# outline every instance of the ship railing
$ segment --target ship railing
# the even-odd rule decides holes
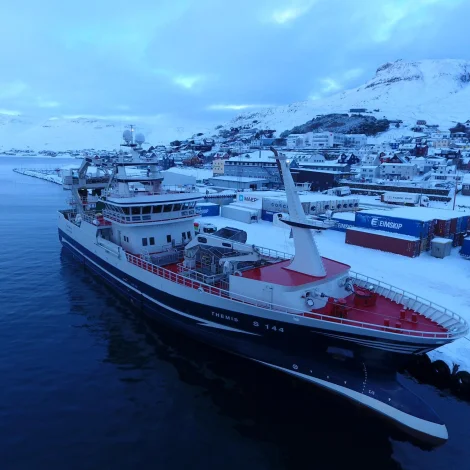
[[[124,195],[116,191],[109,191],[108,194],[109,197],[118,198],[128,198],[144,196],[157,196],[171,194],[183,194],[187,193],[196,192],[196,190],[191,187],[185,188],[187,187],[179,187],[175,186],[170,188],[171,187],[164,187],[160,190],[156,191],[150,191],[146,190],[140,191],[129,191],[129,193]],[[203,197],[201,194],[201,198]]]
[[[445,328],[451,333],[459,337],[468,333],[469,327],[465,319],[456,313],[442,306],[407,291],[374,278],[354,272],[350,271],[350,276],[353,278],[353,282],[360,287],[367,288],[373,287],[374,292],[406,308],[416,312],[437,323],[441,326]]]
[[[260,254],[269,258],[278,259],[289,260],[293,258],[293,255],[287,253],[272,249],[263,247],[255,246],[256,251]]]
[[[127,260],[131,263],[156,275],[171,282],[196,289],[200,292],[224,298],[243,303],[247,305],[279,313],[288,314],[292,316],[306,317],[311,319],[325,321],[329,323],[333,322],[344,325],[396,334],[425,338],[448,339],[456,339],[461,337],[468,333],[468,327],[465,321],[461,317],[457,316],[462,322],[461,328],[440,332],[435,332],[411,330],[390,326],[354,320],[347,318],[340,318],[325,314],[314,312],[308,312],[276,304],[245,296],[241,294],[235,294],[229,290],[204,283],[203,281],[194,279],[148,262],[138,256],[126,253]],[[366,276],[358,275],[368,280],[372,283],[373,279]],[[354,307],[355,312],[364,310]],[[364,313],[371,314],[370,310]],[[358,273],[353,273],[353,278]]]

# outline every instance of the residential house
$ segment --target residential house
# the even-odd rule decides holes
[[[220,158],[218,158],[213,160],[212,165],[213,172],[213,176],[217,176],[224,175],[225,160]]]
[[[227,176],[265,179],[270,187],[280,187],[282,182],[276,162],[272,157],[272,152],[268,151],[257,151],[250,153],[236,156],[225,160],[224,169],[224,175]]]
[[[373,181],[373,179],[378,178],[380,175],[380,166],[378,165],[363,165],[359,167],[359,173],[358,175],[361,180],[369,182]]]
[[[380,166],[380,176],[386,179],[407,180],[411,180],[418,174],[418,170],[416,164],[410,163],[394,162],[392,163],[382,163]]]

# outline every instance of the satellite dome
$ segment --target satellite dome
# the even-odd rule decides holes
[[[128,129],[126,129],[123,133],[123,138],[126,143],[128,143],[132,141],[132,132]]]
[[[140,145],[144,143],[145,142],[145,138],[143,134],[141,133],[137,133],[135,137],[135,142]]]

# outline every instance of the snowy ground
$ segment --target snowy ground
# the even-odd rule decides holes
[[[451,257],[443,259],[435,259],[427,252],[416,258],[409,258],[393,254],[345,244],[345,233],[327,230],[316,236],[316,240],[322,255],[351,265],[352,270],[389,283],[413,293],[445,307],[461,315],[470,322],[470,297],[468,289],[470,282],[470,262],[461,257],[458,252],[459,248],[453,248]],[[261,221],[252,225],[220,217],[205,217],[200,220],[214,224],[218,227],[231,226],[245,230],[248,234],[248,242],[289,253],[294,253],[293,241],[289,237],[289,229],[274,226],[269,222]],[[470,371],[470,334],[468,338],[464,338],[431,353],[431,359],[442,359],[451,364],[455,363]]]

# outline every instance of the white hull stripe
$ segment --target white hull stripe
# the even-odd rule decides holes
[[[253,359],[255,361],[297,377],[304,380],[309,381],[340,394],[346,396],[363,405],[411,429],[431,437],[442,440],[448,440],[448,433],[445,425],[431,422],[404,412],[373,398],[342,386],[325,381],[321,379],[298,372],[280,367],[275,365]]]
[[[163,308],[164,308],[184,317],[190,318],[196,321],[203,326],[230,331],[247,334],[249,335],[260,336],[259,334],[246,331],[234,328],[226,325],[220,324],[199,318],[183,312],[168,306],[164,304],[141,292],[137,289],[125,282],[120,279],[96,263],[78,249],[65,240],[63,238],[63,242],[67,243],[71,248],[79,253],[88,260],[108,275],[135,292]]]
[[[411,353],[416,350],[428,345],[417,345],[397,344],[386,342],[375,341],[356,338],[345,336],[319,332],[321,334],[331,337],[343,340],[349,341],[369,347],[381,349],[386,349],[390,351],[402,352],[406,353],[407,352]]]

